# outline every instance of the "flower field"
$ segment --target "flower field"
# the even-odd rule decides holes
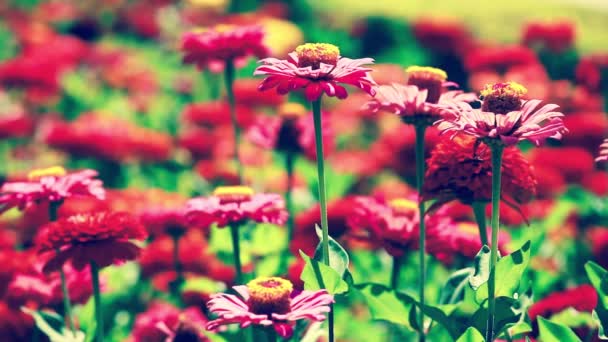
[[[482,342],[499,341],[584,342],[608,340],[608,146],[608,50],[603,47],[608,7],[601,2],[513,2],[496,4],[446,0],[424,7],[422,1],[239,0],[5,0],[0,9],[0,342],[127,342],[430,341]],[[541,15],[552,10],[560,19]]]

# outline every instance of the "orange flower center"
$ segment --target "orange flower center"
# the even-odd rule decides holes
[[[447,73],[440,69],[431,67],[411,66],[406,69],[407,81],[407,85],[414,85],[421,89],[425,89],[428,91],[427,102],[433,103],[437,103],[442,93],[443,85],[447,78]]]
[[[404,215],[411,216],[415,215],[417,210],[418,210],[418,206],[416,202],[408,199],[400,198],[398,199],[394,199],[389,202],[389,206],[393,209],[394,212],[400,215]]]
[[[340,56],[340,51],[338,47],[334,45],[325,43],[307,43],[296,47],[295,52],[298,58],[298,67],[312,67],[312,69],[319,69],[321,63],[332,65],[336,65]]]
[[[238,203],[246,201],[250,199],[254,195],[254,191],[252,188],[245,186],[220,186],[215,189],[212,196],[219,197],[221,204],[232,203]]]
[[[43,169],[36,169],[29,172],[27,176],[28,180],[33,181],[38,180],[44,177],[61,177],[66,175],[67,173],[66,171],[63,167],[57,166],[47,168]]]
[[[289,312],[290,308],[290,296],[293,290],[293,286],[291,282],[285,279],[277,277],[259,277],[247,283],[247,286],[250,296],[248,304],[253,312],[259,314],[265,314],[278,313],[283,314]]]
[[[483,100],[482,109],[484,111],[500,114],[504,114],[521,109],[521,103],[523,98],[527,92],[526,88],[520,84],[515,82],[509,81],[509,82],[490,84],[486,85],[480,93]]]
[[[298,103],[285,103],[279,107],[278,112],[279,116],[280,116],[286,119],[296,119],[303,116],[307,114],[307,108],[302,105]]]

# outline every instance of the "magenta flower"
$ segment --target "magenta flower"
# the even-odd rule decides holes
[[[316,154],[315,135],[313,118],[303,106],[295,103],[289,103],[280,107],[278,111],[279,116],[262,116],[258,117],[256,122],[250,127],[247,133],[248,139],[256,145],[266,149],[273,149],[286,153],[303,154],[308,158],[312,160],[316,160]],[[323,127],[322,131],[323,137],[324,153],[329,154],[334,150],[335,146],[334,135],[328,120],[327,116],[323,116]]]
[[[191,224],[203,227],[207,227],[215,222],[218,227],[225,227],[233,223],[239,223],[249,220],[261,223],[284,224],[288,216],[283,199],[277,194],[255,194],[252,188],[244,186],[223,186],[216,188],[212,196],[191,199],[186,206],[186,218]]]
[[[375,82],[368,73],[373,70],[362,66],[374,63],[372,58],[353,59],[341,57],[338,47],[330,44],[316,44],[309,43],[298,46],[294,52],[290,53],[288,60],[281,60],[274,58],[267,58],[260,61],[261,65],[255,70],[254,75],[267,75],[258,88],[261,92],[276,87],[276,92],[283,95],[295,90],[303,89],[307,101],[315,101],[324,93],[331,97],[342,99],[347,97],[347,90],[340,83],[354,86],[368,93],[373,95]]]
[[[244,328],[252,324],[260,325],[268,327],[272,326],[279,335],[284,338],[290,338],[293,334],[293,327],[298,320],[306,319],[319,322],[325,320],[325,314],[330,311],[330,304],[334,302],[333,296],[328,294],[326,290],[297,292],[293,290],[293,284],[288,280],[276,277],[260,277],[251,281],[245,286],[234,286],[233,288],[240,296],[222,293],[213,295],[207,304],[210,312],[220,316],[215,320],[208,322],[207,329],[211,331],[217,331],[222,325],[238,323]]]
[[[489,85],[481,92],[483,99],[481,109],[467,109],[456,115],[445,118],[439,122],[438,127],[441,132],[453,137],[460,131],[480,139],[501,141],[505,145],[513,145],[523,140],[528,140],[538,146],[548,138],[560,139],[563,133],[567,132],[562,119],[564,115],[560,112],[554,111],[560,106],[553,104],[541,105],[542,100],[521,100],[527,91],[524,87],[514,82],[508,82]]]
[[[219,25],[211,29],[201,32],[189,32],[183,35],[181,49],[185,54],[183,59],[184,63],[191,64],[195,64],[201,69],[209,68],[211,71],[218,72],[223,70],[226,61],[232,60],[238,65],[242,64],[248,56],[255,56],[260,59],[268,56],[269,51],[263,42],[264,34],[262,27],[258,26],[241,26]]]
[[[65,169],[58,167],[52,167],[47,169],[35,170],[28,174],[28,181],[18,182],[8,182],[2,185],[0,189],[0,213],[4,212],[16,206],[21,210],[35,203],[44,202],[58,202],[66,198],[74,196],[91,196],[101,200],[105,198],[105,191],[100,180],[93,178],[97,176],[97,171],[88,169],[72,173],[66,173]]]
[[[600,148],[599,156],[595,159],[596,162],[607,161],[608,161],[608,139],[605,139],[603,143],[601,144],[599,148]]]

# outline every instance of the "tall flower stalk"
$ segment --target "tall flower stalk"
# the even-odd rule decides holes
[[[419,336],[419,341],[425,341],[424,322],[425,291],[426,279],[426,241],[425,218],[425,206],[424,202],[421,198],[418,203],[419,217],[420,217],[419,226],[419,297],[421,308],[419,314],[420,329]],[[421,193],[424,180],[425,167],[424,148],[424,141],[426,128],[426,124],[415,124],[415,148],[416,178],[416,187],[419,194]]]
[[[240,251],[239,228],[239,224],[231,224],[230,227],[231,238],[233,249],[233,263],[236,273],[236,284],[242,284],[244,280],[243,275],[242,266],[240,256]]]
[[[485,202],[474,201],[471,205],[474,215],[476,221],[478,226],[480,239],[482,245],[488,245],[487,228],[485,213]]]
[[[99,267],[94,261],[90,261],[90,266],[94,300],[94,308],[96,323],[96,332],[95,334],[97,342],[104,342],[103,330],[104,332],[103,317],[103,313],[101,305],[101,294],[99,280]]]

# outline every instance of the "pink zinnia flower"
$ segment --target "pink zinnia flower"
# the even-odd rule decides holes
[[[245,286],[234,286],[233,288],[240,296],[222,293],[213,295],[208,304],[209,311],[218,315],[218,319],[211,321],[207,324],[207,330],[216,331],[223,325],[237,323],[243,328],[253,324],[271,327],[282,337],[289,338],[293,335],[294,326],[296,321],[306,319],[319,322],[325,320],[325,314],[330,311],[330,306],[334,301],[333,297],[326,290],[294,292],[292,283],[286,279],[275,277],[260,277],[251,281]]]
[[[444,133],[452,137],[461,132],[468,134],[485,141],[499,141],[506,145],[513,145],[523,140],[528,140],[538,146],[548,138],[560,139],[563,133],[567,132],[562,120],[563,114],[554,110],[560,106],[553,104],[541,105],[542,100],[522,100],[523,95],[527,92],[526,88],[516,82],[507,82],[488,85],[481,93],[483,99],[481,109],[471,109],[463,111],[454,116],[447,117],[440,121],[438,128]]]
[[[375,87],[376,93],[373,100],[367,104],[366,108],[374,112],[381,110],[392,112],[399,115],[405,123],[430,125],[446,114],[452,112],[459,112],[470,107],[468,103],[478,99],[475,95],[457,90],[444,92],[445,88],[454,84],[446,81],[448,75],[441,69],[427,67],[411,66],[406,71],[408,77],[407,86],[395,83]]]
[[[215,222],[218,227],[225,227],[229,225],[243,222],[247,220],[262,223],[284,224],[288,216],[283,199],[277,194],[256,194],[251,188],[244,186],[223,186],[216,188],[212,196],[191,199],[186,206],[186,218],[193,224],[203,227],[207,227]]]
[[[418,250],[420,217],[417,201],[404,198],[394,199],[388,202],[369,197],[359,197],[351,215],[347,220],[350,227],[359,231],[364,230],[369,234],[367,239],[376,244],[383,247],[387,252],[393,256],[399,257],[409,250]],[[429,244],[429,251],[435,249],[430,245],[441,240],[437,238],[445,230],[451,229],[453,224],[450,218],[443,211],[424,216],[427,229],[426,236]]]
[[[606,161],[608,161],[608,139],[605,139],[603,143],[599,146],[600,150],[598,157],[594,160],[597,162]]]
[[[105,199],[105,191],[100,180],[94,179],[97,175],[96,171],[88,169],[72,173],[68,173],[61,167],[52,167],[47,169],[33,170],[28,175],[28,181],[10,182],[4,183],[0,189],[0,213],[17,206],[21,210],[35,203],[46,202],[58,202],[73,196],[90,196],[100,199]]]
[[[374,63],[372,58],[353,59],[341,57],[338,47],[330,44],[308,43],[298,46],[294,52],[290,53],[288,60],[281,60],[274,58],[267,58],[260,61],[262,65],[255,70],[254,75],[263,75],[267,76],[259,86],[260,92],[276,87],[276,92],[283,95],[294,90],[303,89],[307,101],[315,101],[324,93],[331,97],[342,99],[347,97],[347,90],[340,83],[355,86],[370,94],[374,94],[373,86],[375,82],[368,73],[372,70],[362,65]]]
[[[269,49],[263,44],[264,34],[262,27],[258,26],[241,26],[219,25],[211,29],[201,32],[190,32],[183,35],[181,49],[185,54],[183,59],[184,63],[191,64],[195,64],[201,69],[209,68],[211,71],[218,72],[222,71],[226,62],[232,60],[238,65],[243,63],[246,57],[255,56],[258,58],[265,58],[269,53]]]
[[[255,144],[266,149],[275,149],[278,151],[288,153],[303,154],[310,159],[315,160],[316,156],[315,134],[313,118],[303,106],[295,103],[289,103],[280,107],[278,111],[279,116],[262,116],[258,117],[257,122],[249,128],[247,135],[248,139]],[[323,142],[325,155],[331,154],[335,146],[334,135],[331,129],[327,115],[323,116]]]

